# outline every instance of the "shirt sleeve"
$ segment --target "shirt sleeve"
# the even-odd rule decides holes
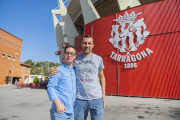
[[[57,76],[59,75],[59,72],[53,76],[50,76],[49,81],[47,87],[47,93],[49,97],[50,101],[52,101],[58,99],[57,93],[56,92],[56,88],[54,87],[58,86],[58,81],[59,81]]]
[[[100,56],[100,61],[98,70],[101,70],[105,68],[103,62],[102,58]]]

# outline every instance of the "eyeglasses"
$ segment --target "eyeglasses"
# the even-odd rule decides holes
[[[63,53],[68,56],[68,55],[71,56],[75,56],[77,54],[73,53],[65,52]]]

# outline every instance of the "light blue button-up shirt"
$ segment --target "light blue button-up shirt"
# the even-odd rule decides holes
[[[74,108],[76,93],[76,81],[75,68],[73,67],[71,68],[63,63],[58,67],[57,66],[58,73],[53,76],[50,76],[49,81],[47,87],[47,91],[50,101],[52,101],[58,99],[61,103],[62,104],[66,107],[65,113],[74,113]],[[51,109],[52,108],[56,108],[56,106],[53,101]]]

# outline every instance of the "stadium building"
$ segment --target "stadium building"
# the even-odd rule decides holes
[[[20,62],[21,50],[22,44],[22,40],[15,36],[0,28],[0,85],[9,84],[14,84],[16,80],[21,83],[22,83],[29,80],[30,70],[31,72],[31,66],[27,64],[22,63]]]
[[[77,48],[78,52],[82,52],[81,45],[81,38],[85,35],[90,35],[94,37],[94,42],[95,46],[92,52],[102,57],[105,67],[104,71],[106,82],[106,94],[129,96],[154,97],[163,98],[180,98],[180,55],[180,2],[179,0],[69,0],[67,8],[64,5],[63,1],[59,0],[59,7],[52,10],[53,19],[58,51],[55,53],[60,56],[60,61],[62,60],[64,47],[69,44],[73,45]],[[57,19],[56,15],[61,15],[61,20]]]

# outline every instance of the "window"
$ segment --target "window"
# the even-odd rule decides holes
[[[9,60],[11,56],[8,56],[8,58]]]
[[[4,55],[6,54],[2,54],[2,57],[6,56]]]
[[[13,57],[13,60],[15,60],[15,57]]]

